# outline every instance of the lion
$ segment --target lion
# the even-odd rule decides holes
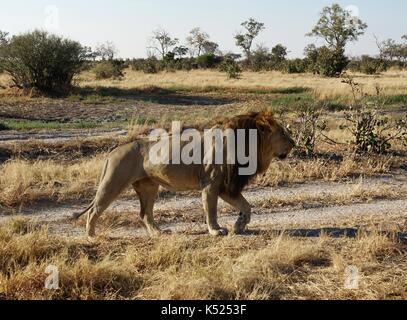
[[[153,215],[154,204],[157,200],[160,186],[168,190],[177,192],[188,191],[201,191],[203,206],[206,216],[207,226],[210,234],[214,236],[225,236],[229,231],[218,224],[217,213],[218,202],[220,198],[237,210],[240,214],[234,227],[234,233],[243,234],[251,220],[251,213],[252,207],[241,193],[254,177],[267,171],[272,159],[277,158],[284,160],[294,147],[294,142],[284,128],[277,122],[272,113],[258,112],[238,116],[218,123],[214,128],[237,130],[257,130],[257,169],[255,173],[249,176],[239,174],[239,168],[244,167],[237,162],[233,164],[171,164],[157,164],[150,160],[150,152],[154,142],[147,140],[139,139],[131,143],[119,147],[111,153],[105,164],[96,196],[90,206],[81,213],[74,214],[73,218],[77,219],[83,215],[87,214],[87,220],[86,229],[88,237],[93,238],[95,234],[97,221],[103,213],[122,192],[130,186],[134,188],[139,198],[141,206],[140,216],[149,234],[154,236],[162,233],[155,221]]]

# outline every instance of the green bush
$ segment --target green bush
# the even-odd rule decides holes
[[[387,117],[382,116],[378,110],[367,110],[365,106],[361,106],[346,113],[346,119],[349,125],[341,127],[350,130],[354,138],[355,150],[357,154],[375,153],[380,154],[386,153],[392,146],[392,141],[401,138],[407,137],[406,124],[407,122],[394,122]],[[394,136],[390,133],[390,129],[395,129],[398,133]]]
[[[88,56],[88,49],[81,46],[80,43],[41,31],[34,31],[27,33],[12,37],[7,44],[0,47],[0,64],[5,71],[10,74],[14,85],[20,88],[28,88],[32,87],[44,92],[59,92],[67,90],[71,86],[73,78],[76,74],[80,72]]]
[[[269,52],[268,48],[264,47],[259,47],[252,53],[250,69],[253,71],[258,72],[264,70],[270,70],[271,53]]]
[[[361,57],[360,66],[360,72],[370,75],[373,75],[385,70],[386,69],[384,64],[381,59],[378,59],[365,55]]]
[[[178,70],[184,70],[189,71],[194,69],[198,69],[198,65],[195,58],[185,58],[178,60],[177,64]]]
[[[325,46],[318,48],[314,46],[308,46],[305,51],[306,53],[306,62],[308,71],[325,76],[330,77],[336,77],[340,76],[349,64],[349,60],[344,54],[344,50],[334,50],[329,48]]]
[[[163,70],[162,65],[162,64],[158,59],[154,57],[150,57],[144,61],[144,63],[142,66],[142,70],[144,73],[151,74],[155,74]]]
[[[128,63],[134,71],[142,71],[146,73],[157,73],[164,70],[169,71],[184,70],[189,71],[195,69],[202,69],[215,68],[219,67],[224,58],[213,54],[205,54],[198,57],[180,58],[176,58],[175,54],[171,52],[165,56],[164,60],[159,60],[155,57],[151,57],[146,59],[134,59]]]
[[[347,66],[349,61],[345,56],[343,51],[338,51],[332,50],[326,47],[321,47],[318,52],[317,69],[321,75],[329,77],[336,77],[340,76]]]
[[[95,75],[97,80],[104,79],[119,79],[123,77],[124,76],[123,71],[125,67],[125,65],[124,61],[118,60],[113,60],[109,61],[105,60],[105,61],[98,62],[94,68],[93,67],[93,71]]]
[[[131,60],[130,65],[131,69],[135,71],[143,71],[143,67],[145,62],[145,59],[139,58],[140,59],[135,59]]]
[[[212,68],[216,67],[220,62],[221,60],[220,58],[213,54],[205,54],[196,58],[196,62],[199,68],[205,69]]]
[[[264,46],[258,46],[256,50],[252,54],[250,62],[248,66],[251,70],[256,72],[263,71],[271,71],[269,70],[283,71],[285,66],[286,59],[287,53],[287,48],[280,44],[278,44],[270,50]]]
[[[359,72],[370,75],[378,74],[379,72],[386,71],[388,68],[389,64],[385,61],[381,59],[371,57],[367,55],[363,55],[362,57],[357,59],[353,59],[349,64],[347,68],[349,70],[353,72]]]
[[[356,154],[365,154],[369,153],[386,154],[391,148],[393,142],[397,141],[402,142],[404,146],[407,146],[407,117],[395,120],[384,115],[382,94],[380,88],[377,88],[376,96],[371,96],[374,107],[369,106],[364,102],[367,96],[364,92],[360,84],[356,83],[350,75],[344,75],[342,82],[349,85],[352,91],[354,104],[349,111],[345,113],[346,125],[342,125],[341,129],[349,131],[353,137],[353,142]]]
[[[295,113],[297,119],[293,126],[290,130],[296,145],[295,149],[295,153],[303,156],[310,157],[314,155],[315,151],[316,142],[327,128],[326,121],[322,119],[322,111],[320,107],[316,104],[308,104],[300,107]]]
[[[360,59],[352,59],[349,63],[347,67],[347,70],[354,72],[361,72],[361,63]]]
[[[306,71],[306,62],[302,59],[296,59],[292,60],[287,60],[284,64],[283,72],[291,74],[294,73],[305,73]]]
[[[226,55],[228,56],[225,56],[222,62],[219,67],[220,71],[228,73],[227,74],[229,79],[239,79],[242,71],[242,69],[239,64],[231,55]]]

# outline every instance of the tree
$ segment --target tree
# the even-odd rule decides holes
[[[179,40],[176,38],[172,38],[169,33],[165,30],[161,28],[159,28],[155,30],[154,29],[153,34],[151,39],[152,45],[148,48],[154,50],[160,54],[162,59],[164,60],[167,55],[171,50],[172,48],[178,44]]]
[[[389,61],[391,62],[396,60],[397,61],[403,62],[403,61],[407,60],[407,44],[398,43],[394,40],[392,39],[388,39],[384,41],[380,42],[376,37],[376,42],[380,52],[380,58],[384,61]]]
[[[278,62],[282,62],[282,61],[286,60],[287,54],[288,54],[287,47],[286,47],[281,44],[278,44],[274,47],[273,47],[271,51],[272,57],[274,59]]]
[[[402,45],[391,39],[387,39],[389,40],[384,41],[381,46],[382,50],[381,52],[383,56],[386,60],[393,61],[394,59],[398,60],[400,58],[400,54],[402,50]]]
[[[407,34],[405,35],[404,36],[403,34],[402,39],[407,41]]]
[[[94,53],[94,56],[98,57],[102,60],[113,60],[118,51],[115,46],[113,42],[107,41],[107,42],[102,44],[98,44]]]
[[[367,24],[363,23],[361,19],[352,16],[351,12],[344,10],[339,4],[332,4],[334,5],[325,7],[321,13],[321,17],[316,25],[308,36],[312,36],[319,37],[325,40],[329,48],[336,51],[343,50],[348,42],[358,41],[359,36],[364,34]]]
[[[236,44],[238,47],[242,48],[249,62],[251,60],[252,52],[252,47],[254,39],[265,29],[265,24],[257,21],[255,19],[251,18],[249,20],[242,23],[241,26],[247,31],[244,33],[240,33],[235,36]]]
[[[204,54],[216,54],[218,50],[219,46],[217,43],[210,41],[206,41],[203,46],[203,50]]]
[[[199,27],[198,27],[191,30],[190,35],[186,39],[192,50],[196,52],[199,57],[202,54],[204,47],[207,42],[209,42],[209,35],[201,30]]]
[[[187,47],[183,46],[178,46],[173,49],[174,56],[179,58],[180,59],[182,58],[188,53],[189,49]]]
[[[219,70],[227,73],[229,79],[240,79],[240,77],[242,70],[239,64],[236,60],[236,59],[240,58],[240,55],[232,54],[226,54],[224,57],[222,62],[219,67]]]
[[[318,56],[318,49],[315,44],[310,44],[305,47],[304,51],[305,61],[306,67],[308,72],[312,72],[313,74],[317,74],[318,72],[317,68]]]
[[[272,56],[269,48],[263,45],[257,45],[255,50],[253,50],[251,58],[251,69],[256,72],[263,70],[269,70],[270,68],[271,56]]]
[[[0,55],[0,64],[4,69],[10,75],[15,86],[21,88],[28,88],[32,87],[44,92],[59,92],[68,89],[71,85],[74,76],[80,72],[89,55],[88,49],[77,42],[41,31],[35,31],[12,37],[5,46],[1,46]]]
[[[0,54],[1,56],[1,52],[2,48],[6,46],[8,42],[8,33],[0,30]],[[0,72],[1,74],[4,70],[3,66],[1,64],[1,58],[0,61]]]
[[[6,32],[0,30],[0,46],[7,44],[8,40],[8,35],[10,35]]]

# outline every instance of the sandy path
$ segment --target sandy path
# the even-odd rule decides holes
[[[97,138],[104,137],[121,136],[125,136],[129,133],[127,131],[120,129],[73,129],[71,130],[59,130],[49,131],[45,130],[41,131],[6,131],[2,133],[0,131],[0,142],[22,142],[30,140],[40,140],[45,143],[65,141],[72,140],[80,138]]]
[[[343,205],[324,206],[323,204],[309,206],[305,205],[268,208],[254,207],[251,228],[271,228],[275,230],[324,228],[347,227],[355,227],[372,223],[403,224],[407,219],[407,198],[401,199],[371,201],[367,203],[347,203]],[[398,189],[407,187],[407,174],[377,178],[350,181],[346,183],[317,182],[287,187],[267,188],[251,188],[244,194],[251,203],[257,203],[262,199],[272,194],[283,199],[289,199],[299,194],[309,196],[334,195],[343,195],[361,186],[365,189],[373,189],[385,186]],[[82,210],[87,204],[55,204],[51,203],[22,208],[18,213],[11,216],[0,213],[0,222],[16,216],[25,216],[48,225],[52,233],[68,236],[84,236],[83,227],[79,227],[68,221],[73,212]],[[179,195],[159,199],[156,206],[156,211],[176,212],[186,216],[190,212],[203,212],[200,197]],[[169,229],[174,232],[201,233],[205,232],[206,227],[202,219],[197,223],[177,221],[160,226],[165,229]],[[110,211],[119,212],[135,212],[134,222],[137,218],[136,214],[139,210],[139,205],[137,199],[133,200],[118,200],[112,206]],[[134,236],[146,235],[145,229],[140,228],[125,227],[107,231],[109,236],[129,237]],[[220,201],[220,223],[230,228],[236,220],[236,214],[231,214],[226,204]]]

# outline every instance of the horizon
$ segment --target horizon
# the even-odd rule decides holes
[[[346,53],[350,56],[359,56],[364,54],[377,55],[378,51],[374,35],[381,41],[391,38],[401,42],[401,36],[407,33],[407,20],[403,17],[407,9],[407,2],[400,0],[392,1],[391,6],[379,1],[360,0],[351,2],[315,0],[311,3],[302,1],[288,0],[283,3],[274,1],[259,0],[250,2],[243,0],[225,0],[220,3],[210,0],[204,3],[192,4],[184,0],[179,0],[171,3],[163,0],[148,1],[142,0],[135,1],[125,0],[118,1],[108,0],[81,2],[77,0],[70,1],[62,0],[51,2],[42,0],[38,1],[15,0],[2,5],[0,16],[0,30],[8,32],[12,35],[36,29],[44,30],[76,40],[94,49],[98,43],[113,42],[118,50],[118,58],[142,58],[147,56],[148,39],[155,28],[162,27],[183,44],[190,31],[195,27],[199,27],[210,35],[211,40],[218,43],[222,52],[242,53],[236,45],[233,36],[241,29],[240,24],[251,17],[265,24],[266,28],[255,41],[255,45],[261,44],[271,48],[280,43],[288,48],[290,58],[302,57],[305,46],[312,43],[322,45],[322,41],[315,38],[305,36],[317,22],[321,11],[325,6],[338,3],[345,8],[349,8],[368,24],[368,28],[358,42],[348,44]]]

